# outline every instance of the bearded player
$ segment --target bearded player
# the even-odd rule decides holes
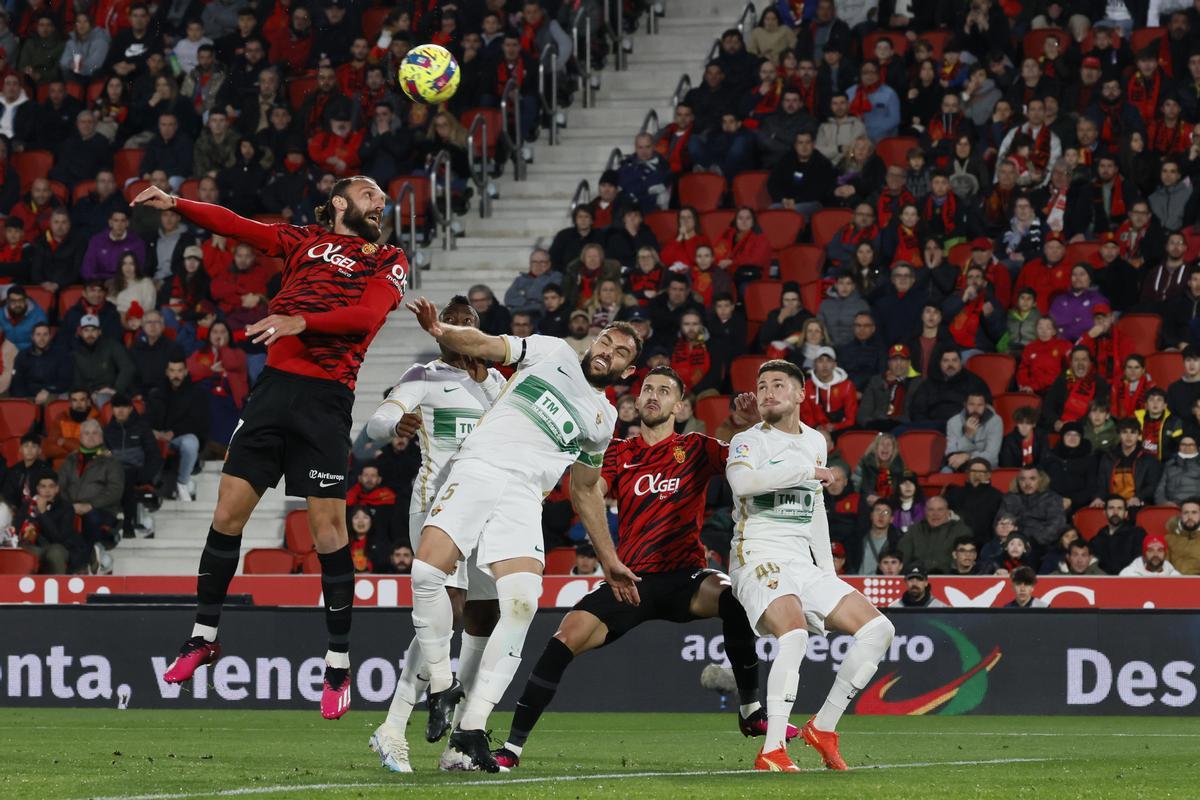
[[[307,498],[309,525],[320,563],[328,636],[321,710],[326,719],[339,719],[351,705],[349,645],[354,574],[345,520],[346,468],[349,461],[351,416],[357,372],[371,341],[404,296],[409,265],[401,249],[375,243],[381,236],[380,221],[387,197],[373,179],[358,175],[335,182],[327,202],[317,209],[318,225],[265,224],[238,216],[223,207],[174,197],[152,186],[138,195],[133,204],[164,210],[172,208],[203,229],[249,244],[266,255],[284,260],[281,289],[269,302],[269,316],[245,328],[249,338],[268,347],[267,365],[251,391],[229,446],[213,518],[198,568],[196,624],[163,678],[169,683],[184,683],[200,667],[219,658],[218,624],[222,606],[239,561],[242,532],[263,493],[285,477],[287,495]]]
[[[826,628],[852,635],[855,641],[840,665],[833,686],[822,708],[801,730],[806,742],[820,753],[828,769],[847,770],[839,751],[836,725],[853,697],[866,686],[892,642],[894,627],[869,601],[835,574],[822,488],[833,476],[827,466],[827,445],[821,433],[801,422],[799,410],[805,396],[804,374],[791,362],[772,359],[759,368],[756,396],[762,422],[732,437],[726,475],[735,499],[735,530],[730,561],[734,591],[758,634],[778,637],[777,652],[767,680],[767,737],[756,759],[754,770],[799,772],[787,753],[785,737],[810,629],[822,634]]]
[[[766,716],[760,706],[756,638],[725,574],[707,568],[700,536],[708,484],[713,477],[724,475],[728,446],[714,438],[698,433],[675,434],[675,413],[684,391],[682,380],[671,367],[656,367],[648,373],[637,399],[641,436],[613,442],[605,453],[600,490],[618,499],[618,559],[642,578],[638,587],[641,603],[634,606],[617,601],[602,583],[580,600],[565,617],[534,668],[518,703],[507,742],[492,755],[502,767],[516,767],[528,738],[542,713],[552,700],[563,675],[574,658],[587,651],[606,646],[646,621],[661,620],[682,623],[719,616],[723,620],[725,651],[732,665],[740,699],[739,726],[744,736],[760,736],[766,733]],[[790,739],[799,733],[794,727],[788,733]]]

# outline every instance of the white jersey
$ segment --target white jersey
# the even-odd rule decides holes
[[[752,478],[753,490],[743,495],[735,494],[734,519],[735,531],[732,543],[731,568],[769,559],[785,561],[797,558],[807,558],[811,552],[820,566],[832,563],[821,481],[812,479],[812,468],[827,465],[827,443],[821,433],[801,422],[799,435],[788,434],[764,422],[734,436],[731,440],[726,472],[732,486],[744,485],[747,481],[734,478]]]
[[[538,335],[522,338],[504,335],[506,354],[503,363],[516,365],[517,369],[498,400],[463,444],[454,460],[477,459],[521,477],[543,494],[550,492],[558,483],[566,469],[577,460],[597,468],[602,466],[604,453],[611,439],[617,418],[616,410],[603,393],[586,381],[578,354],[560,338]]]
[[[415,479],[410,505],[410,514],[425,514],[447,475],[449,462],[484,414],[491,408],[503,389],[504,377],[492,368],[483,382],[476,382],[467,371],[438,359],[427,364],[416,364],[406,371],[397,385],[389,393],[384,405],[395,404],[402,413],[419,413],[422,422],[418,432],[422,457],[420,470]]]

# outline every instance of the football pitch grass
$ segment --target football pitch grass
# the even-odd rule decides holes
[[[547,714],[525,750],[525,763],[511,774],[439,773],[435,763],[443,745],[427,745],[421,736],[425,714],[420,708],[409,726],[415,775],[398,775],[384,771],[366,743],[383,712],[357,710],[336,723],[323,720],[313,711],[156,711],[0,709],[0,798],[30,798],[178,800],[214,797],[308,798],[630,798],[809,798],[861,800],[959,798],[1195,798],[1200,796],[1200,720],[1195,718],[1029,717],[847,717],[843,724],[843,754],[853,771],[837,774],[822,769],[815,752],[796,741],[789,748],[803,775],[748,773],[757,746],[739,735],[732,714]],[[508,713],[494,716],[497,737],[507,731]]]

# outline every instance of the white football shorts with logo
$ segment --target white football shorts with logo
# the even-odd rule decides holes
[[[825,634],[824,620],[847,594],[856,590],[837,576],[824,572],[811,559],[798,556],[791,560],[775,559],[749,562],[732,570],[730,575],[735,596],[745,609],[752,626],[759,635],[766,636],[772,635],[761,618],[772,602],[781,597],[793,595],[799,598],[806,617],[808,630],[817,635]]]
[[[466,600],[497,600],[498,596],[494,580],[491,575],[479,569],[476,562],[474,553],[468,558],[460,559],[446,583],[446,587],[466,590]],[[421,532],[429,517],[426,512],[409,513],[410,543],[415,554],[418,550],[421,536]]]
[[[478,458],[455,458],[443,485],[435,497],[424,525],[439,527],[448,534],[465,557],[473,557],[480,570],[489,574],[488,565],[508,559],[526,557],[545,563],[544,544],[542,532],[542,495],[526,478],[496,467]]]

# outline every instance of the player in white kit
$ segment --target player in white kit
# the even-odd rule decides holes
[[[785,733],[798,686],[799,672],[810,630],[819,635],[827,628],[853,635],[856,641],[840,665],[833,686],[822,708],[801,730],[806,742],[817,749],[829,769],[848,769],[839,752],[835,726],[852,699],[867,684],[892,641],[895,628],[863,596],[835,575],[822,486],[831,480],[823,434],[801,422],[798,411],[804,399],[804,375],[797,366],[785,360],[771,360],[760,366],[756,396],[762,422],[732,438],[726,472],[735,501],[730,575],[736,597],[746,609],[750,621],[760,635],[774,635],[779,642],[767,681],[768,734],[753,767],[757,770],[799,772],[786,751]]]
[[[368,422],[367,433],[374,441],[385,442],[401,431],[407,432],[405,415],[419,416],[418,435],[422,457],[420,469],[415,479],[409,513],[410,544],[415,552],[419,547],[421,529],[448,472],[450,460],[487,410],[491,408],[504,386],[504,376],[479,361],[442,349],[442,357],[427,364],[417,364],[407,370]],[[460,560],[446,585],[454,610],[455,622],[463,621],[458,676],[468,691],[498,613],[494,579],[478,569],[473,558]],[[429,684],[421,671],[424,665],[419,643],[414,637],[405,654],[405,663],[386,719],[373,734],[369,743],[385,768],[397,772],[411,772],[405,729],[414,707]],[[480,318],[465,296],[454,296],[442,311],[439,319],[448,324],[478,328]],[[446,730],[426,730],[428,741],[438,741]]]
[[[442,767],[496,772],[501,769],[492,756],[484,728],[490,712],[503,695],[519,665],[524,639],[537,607],[545,558],[541,524],[542,501],[570,467],[572,499],[617,598],[637,603],[636,576],[618,560],[608,528],[599,472],[618,417],[603,389],[631,373],[642,346],[636,331],[626,323],[615,323],[602,330],[581,360],[565,341],[550,336],[489,336],[474,328],[441,323],[435,306],[424,298],[408,305],[423,326],[442,346],[466,356],[515,366],[516,370],[501,395],[451,460],[450,470],[431,507],[412,568],[413,624],[429,674],[430,729],[444,726],[465,692],[452,673],[449,654],[452,608],[444,588],[457,562],[470,555],[495,578],[500,616],[483,653],[471,692],[442,760]]]

